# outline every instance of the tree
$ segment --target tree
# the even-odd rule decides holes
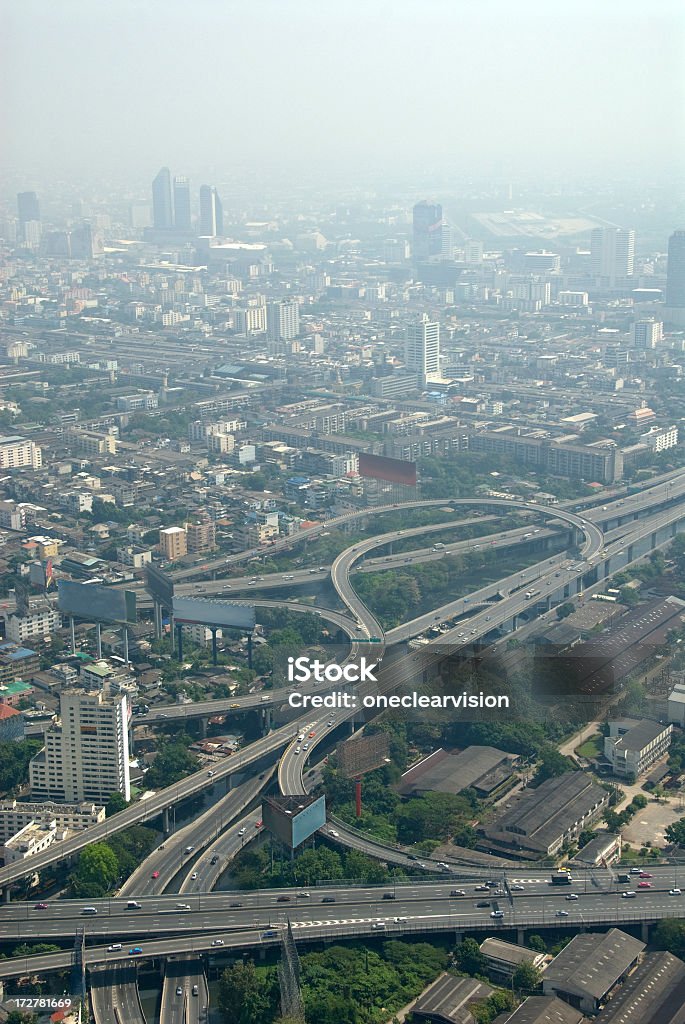
[[[458,969],[463,972],[470,975],[482,975],[486,973],[487,967],[487,961],[484,955],[480,951],[479,944],[475,939],[469,938],[465,938],[462,942],[457,945],[455,949],[454,956],[455,963]]]
[[[521,993],[530,994],[540,985],[541,972],[534,964],[532,960],[524,960],[516,968],[512,976],[512,985],[515,990]]]
[[[670,919],[663,919],[657,925],[652,936],[652,943],[658,949],[665,950],[682,959],[685,955],[685,921]]]
[[[116,792],[111,794],[106,804],[106,817],[108,818],[126,808],[129,805],[121,793]]]
[[[680,846],[685,846],[685,817],[673,823],[665,830],[665,835],[669,842],[674,843]]]
[[[119,866],[115,853],[107,843],[102,842],[91,845],[81,851],[76,869],[70,874],[70,882],[74,896],[96,898],[105,896],[113,887],[119,876]]]
[[[575,610],[574,605],[570,602],[565,602],[557,608],[556,613],[558,619],[561,620],[567,617],[572,614]]]
[[[31,1012],[24,1012],[20,1010],[12,1010],[6,1018],[6,1024],[38,1024],[38,1019],[37,1015]]]
[[[224,971],[219,982],[218,1005],[227,1020],[234,1024],[269,1024],[273,1019],[274,1004],[273,991],[274,986],[265,985],[263,976],[259,976],[252,960],[242,963],[236,963]]]
[[[543,938],[538,934],[531,934],[528,939],[528,945],[533,951],[544,953],[547,951],[547,947]]]
[[[153,789],[162,788],[172,785],[197,770],[198,764],[197,758],[186,749],[180,742],[162,742],[157,755],[145,778],[146,786]]]
[[[12,957],[24,957],[54,952],[58,952],[60,948],[58,945],[50,943],[35,943],[33,944],[23,943],[15,947],[12,953]]]
[[[545,744],[543,748],[540,752],[540,757],[541,763],[535,777],[535,781],[536,785],[541,783],[550,778],[557,777],[573,769],[573,764],[550,744]]]

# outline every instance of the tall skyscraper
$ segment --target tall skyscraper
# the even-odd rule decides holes
[[[438,375],[440,371],[440,326],[438,322],[430,320],[425,313],[421,320],[407,327],[405,343],[405,364],[408,372],[416,373],[420,380],[421,385],[425,385],[428,375]]]
[[[17,194],[17,202],[19,225],[19,241],[25,243],[31,247],[37,246],[40,241],[41,234],[40,213],[39,201],[35,192],[23,192]]]
[[[164,166],[158,173],[152,184],[153,214],[153,225],[156,230],[170,230],[174,225],[170,169]]]
[[[669,239],[665,306],[672,308],[685,308],[685,230],[676,230]]]
[[[104,804],[112,793],[119,792],[128,802],[130,794],[127,697],[122,695],[108,696],[100,691],[89,692],[74,689],[63,691],[60,698],[60,723],[52,725],[45,733],[45,747],[30,761],[29,772],[32,799],[49,799],[72,803],[88,801]]]
[[[190,232],[191,228],[191,208],[190,185],[188,177],[174,177],[174,208],[175,212],[174,223],[177,230]]]
[[[214,186],[202,185],[200,189],[200,222],[199,231],[200,235],[213,237],[223,234],[223,214],[222,205],[217,191]]]
[[[293,299],[284,299],[279,301],[268,303],[267,308],[267,340],[270,345],[278,348],[279,343],[291,340],[297,337],[300,329],[299,314],[299,303]]]
[[[442,208],[441,204],[422,201],[413,206],[413,257],[415,262],[420,262],[443,255],[443,219]]]
[[[627,230],[611,228],[599,228],[592,231],[591,236],[591,270],[594,277],[606,279],[608,284],[612,285],[622,279],[632,276],[634,271],[635,236],[634,230]]]

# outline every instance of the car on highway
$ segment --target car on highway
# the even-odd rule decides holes
[[[477,909],[482,909],[491,907],[490,906],[490,901],[478,901],[475,905]]]
[[[212,942],[212,946],[223,946],[224,944],[224,940],[222,939],[214,939]]]
[[[500,919],[504,917],[504,912],[501,910],[494,910],[490,912],[490,917],[494,919]]]
[[[645,880],[641,880],[638,884],[638,888],[651,888],[653,883],[649,883],[651,882]]]
[[[127,909],[141,909],[141,903],[135,900],[129,900],[127,903]]]
[[[185,903],[178,903],[177,902],[176,907],[177,910],[186,912],[191,910],[191,908],[189,904]]]
[[[255,822],[255,828],[262,828],[263,826],[263,821],[261,820],[259,820]]]
[[[129,949],[129,955],[133,956],[134,955],[139,955],[143,953],[142,947],[138,946],[136,946]]]
[[[213,777],[215,773],[214,770],[209,770],[207,773],[208,777]]]
[[[653,874],[649,872],[642,870],[640,872],[640,878],[644,879],[648,879],[653,878]]]
[[[310,898],[312,894],[308,891],[297,892],[297,897],[300,898]]]
[[[450,893],[451,898],[452,897],[465,896],[466,894],[464,890],[460,889],[453,889]]]
[[[480,892],[484,891],[488,891],[489,888],[487,884],[479,884],[474,887],[474,891]]]
[[[305,743],[302,748],[302,750],[306,752],[309,748],[309,743]]]
[[[510,890],[513,891],[522,891],[526,888],[521,884],[516,883],[511,885],[510,886]]]
[[[496,889],[492,894],[496,897],[504,897],[506,894],[504,890],[500,889]]]
[[[333,829],[329,829],[329,833],[328,833],[331,837],[338,838],[339,838],[339,832]]]
[[[565,899],[568,901],[576,901],[580,898],[579,897],[578,895],[574,893],[569,893],[571,894],[566,895]]]
[[[197,984],[192,985],[192,995],[197,997],[199,993],[199,989]]]
[[[312,731],[309,733],[309,737],[310,739],[315,737],[315,735],[316,735],[314,731]]]
[[[185,849],[185,854],[189,854],[193,852],[195,848],[194,847],[193,845],[188,845]]]
[[[242,902],[238,901],[234,901],[230,903],[229,904],[229,908],[233,909],[242,907]]]
[[[294,754],[298,756],[301,752],[301,748],[302,747],[298,746],[294,749]]]
[[[407,917],[399,916],[401,917],[396,917],[393,919],[395,924],[396,923],[402,923],[407,921]]]
[[[182,996],[183,992],[182,988],[181,986],[177,986],[176,991],[176,996]]]
[[[198,877],[198,873],[197,871],[193,871],[191,875],[191,880],[196,880]]]
[[[269,929],[261,934],[261,938],[269,938],[276,937],[278,933],[275,929]]]
[[[153,880],[159,878],[160,874],[161,873],[157,870],[156,870],[151,873],[151,877]]]
[[[669,891],[669,895],[675,896],[676,895],[681,895],[682,893],[681,889],[676,887],[670,890]]]
[[[123,948],[121,943],[114,943],[107,947],[107,952],[112,952],[119,951]]]
[[[242,827],[238,832],[238,836],[243,836],[246,834],[247,830],[247,828],[246,827]]]
[[[281,895],[277,897],[276,902],[282,903],[285,902],[289,902],[291,901],[291,897],[286,895]]]
[[[626,891],[622,892],[621,897],[624,898],[635,898],[637,894],[633,891],[627,890],[629,891]]]
[[[324,896],[321,902],[326,904],[335,903],[336,901],[336,897],[334,896]]]
[[[215,865],[219,860],[219,856],[215,854],[216,855],[213,855],[210,861],[210,865]]]
[[[229,706],[232,708],[239,708],[241,705],[238,703],[233,703]]]
[[[48,909],[48,904],[46,903],[40,902],[42,903],[38,903],[34,906],[34,910],[44,910]]]
[[[630,874],[636,874],[640,875],[642,872],[644,870],[638,867],[631,867],[630,870]]]
[[[395,900],[396,898],[396,894],[391,892],[387,892],[383,894],[382,899],[385,900]]]
[[[558,917],[567,917],[569,916],[569,912],[565,910],[557,910],[556,915]]]
[[[378,921],[380,922],[375,922],[372,926],[373,929],[380,930],[385,930],[386,926],[386,922],[382,921],[384,922]]]

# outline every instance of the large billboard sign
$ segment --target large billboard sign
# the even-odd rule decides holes
[[[407,461],[365,453],[359,453],[359,474],[363,477],[386,481],[411,487],[417,487],[416,462]]]
[[[58,608],[64,614],[91,621],[134,624],[136,620],[136,592],[112,588],[95,583],[58,580]]]
[[[246,603],[220,601],[189,597],[178,597],[174,596],[172,604],[173,619],[177,623],[185,623],[253,630],[256,622],[254,606]]]
[[[263,801],[262,809],[264,826],[290,849],[295,849],[326,824],[326,811],[325,796],[314,798],[304,796],[298,796],[267,798]]]
[[[356,738],[352,738],[338,745],[336,749],[336,755],[340,772],[348,778],[357,778],[368,772],[378,768],[387,763],[389,759],[389,737],[387,733],[381,732],[371,735],[362,735]]]
[[[146,568],[146,588],[152,597],[169,610],[172,606],[174,590],[174,585],[173,578],[155,566],[149,565]]]

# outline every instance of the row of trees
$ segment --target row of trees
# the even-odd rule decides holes
[[[147,857],[158,842],[158,834],[151,829],[141,825],[135,825],[110,837],[107,842],[94,843],[81,851],[75,868],[68,877],[72,893],[76,898],[101,898],[107,896],[130,875],[143,860]]]

